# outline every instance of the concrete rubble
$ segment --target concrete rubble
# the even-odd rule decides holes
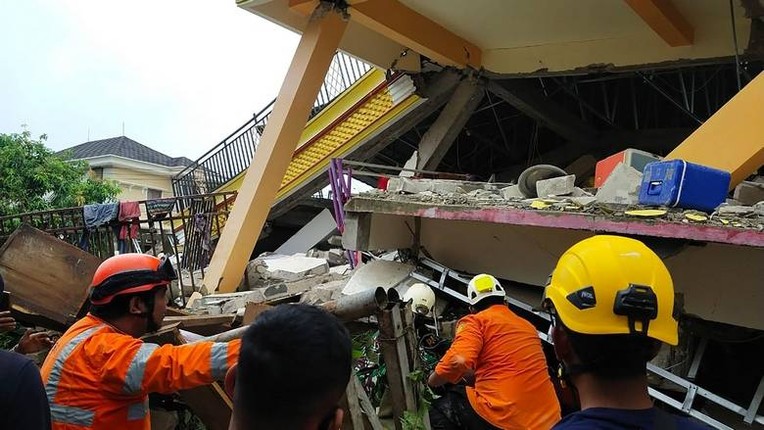
[[[488,207],[500,207],[547,212],[562,212],[577,213],[614,218],[633,218],[631,209],[644,208],[638,204],[638,196],[641,185],[642,175],[638,170],[620,163],[599,190],[574,187],[568,194],[534,198],[524,198],[517,185],[471,182],[472,191],[439,193],[431,190],[442,190],[439,184],[443,182],[461,182],[432,179],[405,178],[412,184],[411,189],[419,188],[425,190],[419,193],[396,192],[372,190],[360,196],[374,199],[444,206],[456,206],[477,208]],[[764,230],[764,202],[753,205],[746,205],[734,199],[728,199],[728,203],[719,207],[713,216],[708,216],[702,221],[691,221],[736,228]],[[674,222],[689,222],[682,209],[666,208],[665,213],[656,219]],[[568,179],[561,177],[556,179],[565,182],[565,193],[570,189]],[[764,185],[757,181],[750,181],[753,186]]]
[[[733,198],[744,205],[754,205],[760,202],[764,201],[764,183],[747,181],[744,181],[736,187],[733,193]]]
[[[595,195],[599,203],[607,203],[629,205],[637,205],[642,178],[642,173],[632,167],[619,163],[613,170],[609,177]]]
[[[576,178],[574,174],[565,176],[558,177],[540,180],[536,182],[537,195],[541,198],[548,197],[571,195],[575,189],[575,182]]]

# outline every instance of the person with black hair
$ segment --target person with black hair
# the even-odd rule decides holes
[[[77,429],[101,429],[144,430],[150,428],[150,416],[148,406],[148,393],[170,393],[211,383],[216,380],[223,380],[227,371],[238,358],[239,340],[226,343],[202,342],[179,346],[144,343],[139,337],[159,329],[166,311],[168,286],[176,277],[174,270],[167,260],[143,254],[123,254],[106,259],[97,269],[94,275],[90,295],[91,308],[89,314],[70,327],[51,350],[42,367],[42,374],[49,403],[54,430]]]
[[[581,410],[567,416],[555,426],[555,430],[621,430],[700,430],[706,427],[687,418],[675,416],[654,407],[648,392],[646,364],[656,356],[663,342],[676,346],[678,338],[678,325],[674,315],[674,292],[672,280],[667,268],[655,253],[638,240],[622,237],[603,235],[583,240],[566,251],[560,259],[545,290],[543,306],[550,314],[552,321],[551,335],[560,364],[559,375],[563,383],[571,388],[577,398]]]
[[[234,430],[332,430],[339,429],[345,412],[338,406],[351,377],[352,349],[350,337],[347,330],[336,317],[319,308],[302,304],[283,304],[260,314],[243,335],[238,364],[228,372],[226,379],[226,390],[233,397],[234,407],[229,429]]]
[[[518,429],[549,430],[560,418],[560,408],[550,376],[542,346],[535,327],[509,309],[505,302],[505,292],[497,279],[490,275],[481,274],[474,277],[468,284],[468,298],[471,303],[472,314],[461,319],[457,324],[454,341],[429,378],[428,383],[431,388],[439,388],[449,384],[459,384],[445,388],[443,395],[434,401],[430,409],[430,421],[433,430],[480,429]]]

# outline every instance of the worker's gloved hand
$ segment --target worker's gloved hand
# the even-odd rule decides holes
[[[29,328],[19,341],[16,351],[22,354],[33,354],[52,347],[53,342],[47,332],[35,332]]]
[[[4,333],[6,332],[13,331],[16,327],[16,323],[15,319],[11,315],[11,311],[2,311],[0,314],[0,333]]]

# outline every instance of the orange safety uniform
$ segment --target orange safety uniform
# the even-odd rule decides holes
[[[150,416],[148,406],[148,392],[167,393],[211,383],[223,379],[227,371],[238,359],[240,344],[238,340],[226,343],[202,342],[179,346],[167,345],[161,346],[145,342],[123,333],[98,318],[89,314],[76,323],[61,337],[45,360],[41,370],[50,406],[53,430],[113,429],[128,430],[150,430]]]
[[[460,381],[467,370],[474,370],[475,386],[466,388],[468,399],[475,412],[492,425],[502,429],[532,429],[547,430],[560,420],[561,414],[556,394],[547,369],[547,364],[537,332],[529,322],[513,313],[506,305],[494,305],[476,314],[469,315],[461,319],[457,325],[455,338],[450,348],[435,368],[435,373],[452,383]]]

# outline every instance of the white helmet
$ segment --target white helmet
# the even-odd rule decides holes
[[[427,285],[423,283],[415,283],[409,287],[403,297],[404,302],[412,301],[412,310],[416,313],[425,316],[431,315],[436,300],[434,291]]]
[[[505,291],[497,279],[491,275],[485,274],[478,274],[471,279],[467,288],[467,294],[471,305],[474,305],[486,297],[505,297]]]

